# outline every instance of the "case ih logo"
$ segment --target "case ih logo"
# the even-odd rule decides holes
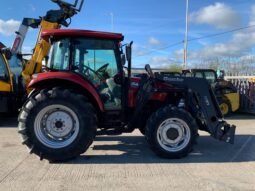
[[[21,41],[21,38],[19,37],[18,36],[15,40],[12,50],[12,52],[16,52],[19,45]]]

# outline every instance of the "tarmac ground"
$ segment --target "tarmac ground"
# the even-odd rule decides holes
[[[149,148],[144,137],[137,130],[131,134],[124,134],[120,136],[101,136],[96,138],[96,140],[86,153],[78,158],[65,163],[60,163],[52,164],[45,160],[41,161],[37,156],[28,154],[26,147],[21,144],[21,139],[17,132],[17,123],[15,118],[0,119],[0,191],[15,190],[63,190],[87,190],[91,191],[96,190],[126,190],[130,191],[135,190],[201,190],[255,190],[255,116],[243,115],[235,115],[228,119],[228,122],[237,126],[236,136],[234,145],[232,145],[215,140],[206,133],[200,132],[198,143],[191,154],[185,158],[177,160],[172,160],[162,159],[156,156]]]

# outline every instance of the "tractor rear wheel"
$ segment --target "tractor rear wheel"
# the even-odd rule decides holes
[[[146,130],[146,138],[153,151],[159,156],[165,158],[172,158],[170,159],[180,158],[185,156],[191,151],[196,139],[197,135],[198,135],[197,131],[197,127],[194,118],[185,110],[174,107],[164,107],[155,112],[149,119],[147,123]]]
[[[50,90],[44,89],[32,96],[24,105],[21,111],[18,119],[19,121],[19,132],[22,136],[24,144],[30,149],[30,153],[34,153],[42,159],[44,158],[50,161],[62,161],[76,157],[85,152],[92,143],[96,133],[96,114],[93,107],[84,96],[75,94],[66,89],[54,88]]]

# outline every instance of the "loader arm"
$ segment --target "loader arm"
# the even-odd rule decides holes
[[[16,37],[11,49],[12,53],[12,54],[16,54],[21,53],[23,43],[25,39],[27,32],[29,28],[29,27],[34,28],[38,28],[41,22],[41,20],[39,19],[28,18],[24,18],[20,26],[18,31],[16,33]]]
[[[22,73],[23,81],[26,88],[30,81],[33,74],[38,73],[42,71],[42,62],[44,58],[48,55],[50,47],[49,43],[41,38],[41,32],[46,29],[59,29],[62,25],[66,27],[70,25],[72,17],[76,14],[81,11],[84,0],[75,0],[74,4],[67,3],[61,0],[52,0],[52,2],[57,4],[61,8],[58,10],[52,10],[48,11],[46,15],[40,19],[24,19],[17,34],[16,39],[12,48],[13,52],[17,54],[17,53],[21,52],[21,48],[24,40],[27,33],[28,27],[36,28],[40,27],[40,28],[36,44],[31,59],[25,62]],[[70,22],[67,21],[70,20]]]
[[[26,63],[24,68],[22,72],[22,76],[24,81],[25,88],[29,83],[33,74],[41,72],[42,68],[42,62],[45,56],[47,56],[49,52],[50,46],[50,44],[46,41],[41,38],[41,32],[46,29],[56,29],[60,28],[60,25],[58,23],[54,23],[48,22],[43,19],[42,18],[40,25],[41,27],[38,36],[36,44],[34,50],[33,54],[30,60]]]
[[[179,88],[181,87],[187,90],[188,100],[186,100],[186,107],[189,107],[189,110],[194,111],[196,119],[200,122],[200,125],[202,125],[204,130],[210,133],[214,138],[230,143],[234,143],[235,127],[228,124],[223,120],[223,116],[220,110],[217,100],[209,83],[205,79],[188,77],[180,77],[174,78],[163,76],[161,76],[159,80],[169,83]]]

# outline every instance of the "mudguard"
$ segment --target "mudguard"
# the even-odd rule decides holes
[[[34,75],[33,74],[33,78],[31,81],[28,86],[29,89],[33,89],[39,87],[40,87],[41,84],[47,84],[50,86],[54,81],[61,80],[72,83],[79,86],[88,92],[95,101],[97,104],[99,109],[100,109],[103,113],[104,109],[103,103],[99,95],[96,90],[90,82],[89,84],[89,82],[78,75],[74,73],[68,72],[44,72],[46,73],[42,73]]]

